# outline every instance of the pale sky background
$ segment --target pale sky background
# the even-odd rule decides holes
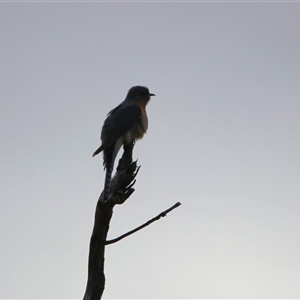
[[[140,232],[118,243],[107,247],[105,270],[107,281],[103,298],[300,298],[300,292],[300,182],[300,3],[95,3],[0,3],[1,73],[1,205],[0,298],[82,298],[86,287],[88,250],[97,199],[103,187],[102,157],[91,158],[92,154],[100,144],[99,136],[106,114],[124,99],[129,88],[134,85],[146,85],[155,95],[148,106],[149,130],[144,139],[136,144],[134,155],[142,166],[136,182],[136,191],[124,205],[116,206],[108,238],[113,238],[141,224],[179,201],[183,204],[163,219]]]

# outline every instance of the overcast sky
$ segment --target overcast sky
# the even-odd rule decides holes
[[[124,99],[129,88],[135,85],[146,85],[155,96],[148,105],[149,129],[146,137],[135,145],[134,156],[142,167],[137,178],[136,191],[124,205],[115,207],[108,238],[113,238],[141,224],[179,201],[183,204],[166,217],[123,241],[107,247],[105,264],[106,282],[104,298],[300,298],[300,217],[300,157],[300,3],[8,3],[0,3],[1,68],[1,123],[0,298],[82,298],[86,287],[88,250],[96,203],[103,186],[104,175],[101,156],[91,156],[100,144],[99,136],[106,114]]]

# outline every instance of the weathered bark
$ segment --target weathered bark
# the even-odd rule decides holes
[[[127,200],[134,191],[133,186],[135,183],[135,178],[139,170],[137,163],[132,161],[132,154],[134,143],[123,147],[124,151],[122,158],[119,161],[116,174],[112,179],[110,187],[110,191],[106,202],[103,201],[104,192],[101,193],[97,203],[95,215],[94,226],[90,242],[88,266],[88,277],[86,290],[83,300],[97,300],[101,299],[105,286],[104,264],[105,250],[105,246],[116,242],[138,231],[165,216],[172,210],[181,205],[179,202],[150,220],[135,229],[130,231],[115,239],[107,241],[107,235],[111,218],[113,214],[113,207],[117,204],[122,204]]]
[[[109,228],[110,221],[113,213],[113,209],[114,205],[124,203],[134,191],[133,186],[135,182],[134,179],[139,169],[137,166],[136,162],[132,162],[132,156],[133,144],[124,146],[124,152],[122,157],[119,162],[116,175],[112,179],[109,196],[106,202],[103,202],[103,191],[101,194],[97,203],[95,215],[94,226],[90,242],[89,258],[88,263],[88,279],[85,294],[83,300],[95,300],[101,299],[105,286],[104,264],[104,260],[106,239]]]

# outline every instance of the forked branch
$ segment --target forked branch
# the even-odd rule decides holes
[[[122,204],[127,200],[134,191],[135,178],[137,175],[140,167],[137,166],[137,162],[132,162],[132,152],[134,145],[133,143],[129,145],[124,145],[124,152],[121,159],[119,161],[116,174],[112,179],[109,194],[106,202],[103,201],[103,197],[104,193],[102,192],[98,200],[96,208],[93,231],[90,242],[88,266],[88,276],[87,285],[83,300],[96,300],[101,299],[105,285],[104,264],[105,250],[105,246],[116,242],[138,231],[165,216],[172,210],[181,205],[179,202],[172,206],[144,224],[129,232],[115,239],[108,241],[106,240],[111,218],[113,213],[113,207],[117,204]]]

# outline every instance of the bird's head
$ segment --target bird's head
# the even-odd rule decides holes
[[[151,93],[150,93],[148,88],[143,86],[135,86],[131,88],[130,88],[126,97],[126,100],[138,102],[136,101],[139,101],[147,103],[150,99],[151,96],[155,96],[155,94]]]

